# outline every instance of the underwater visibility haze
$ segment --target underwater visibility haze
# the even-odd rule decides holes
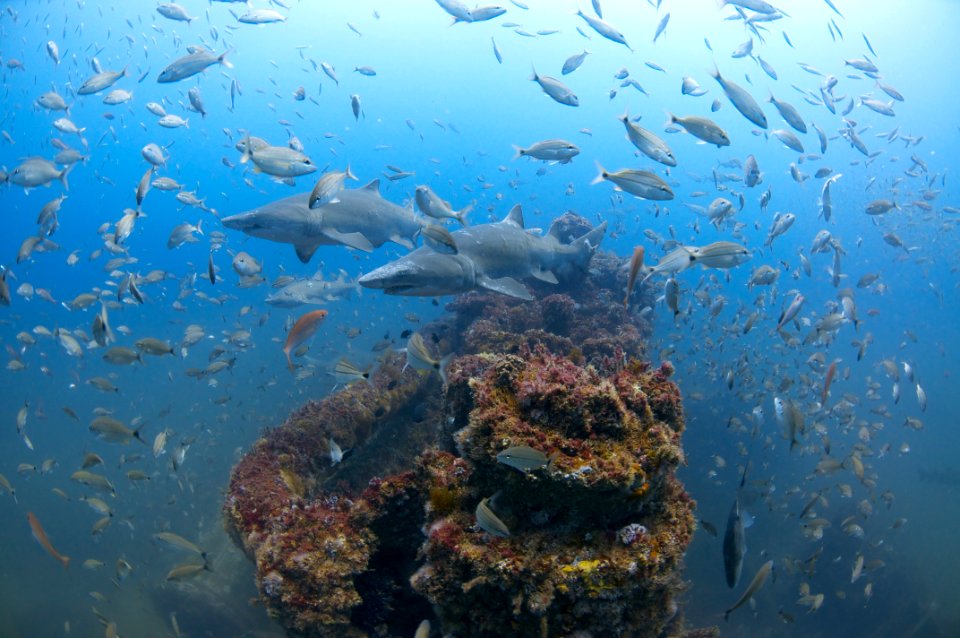
[[[529,0],[470,6],[457,0],[185,0],[179,3],[9,0],[0,5],[2,236],[0,240],[0,340],[4,347],[0,451],[0,636],[711,636],[960,636],[960,442],[956,380],[960,199],[955,45],[960,6],[945,0]]]

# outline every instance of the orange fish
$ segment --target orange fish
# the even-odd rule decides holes
[[[34,537],[37,541],[47,552],[61,563],[66,570],[69,566],[70,558],[62,555],[53,547],[48,538],[40,523],[31,511],[27,513],[28,522],[31,528]]]
[[[631,259],[630,266],[629,277],[627,285],[626,295],[624,301],[624,307],[627,308],[629,303],[629,299],[635,283],[638,274],[643,264],[645,250],[643,246],[636,246]]]
[[[317,310],[306,313],[299,318],[289,332],[284,346],[283,351],[286,356],[288,364],[288,368],[293,372],[294,366],[290,356],[290,353],[314,335],[323,319],[328,315],[328,311],[324,310]]]

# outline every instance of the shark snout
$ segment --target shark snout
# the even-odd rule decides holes
[[[245,231],[254,230],[260,227],[254,216],[248,213],[245,213],[226,217],[221,219],[223,226],[227,228],[247,232]]]

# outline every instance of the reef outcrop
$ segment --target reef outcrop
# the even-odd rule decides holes
[[[595,256],[588,276],[560,287],[536,283],[534,301],[527,302],[474,291],[449,302],[446,316],[420,331],[442,353],[455,353],[442,386],[438,375],[405,367],[403,354],[389,354],[370,378],[295,411],[280,427],[267,431],[233,470],[224,508],[227,530],[255,562],[261,600],[291,635],[333,637],[412,636],[421,619],[431,618],[436,636],[684,636],[680,601],[682,556],[694,532],[693,504],[674,474],[682,461],[683,410],[670,363],[645,364],[643,345],[650,328],[637,309],[651,303],[648,290],[639,289],[629,312],[622,304],[626,273],[624,261],[603,254]],[[341,462],[330,453],[331,441],[353,451]],[[527,463],[510,462],[508,449],[528,455]],[[571,235],[581,233],[582,220],[569,218]]]
[[[652,371],[636,360],[605,375],[540,348],[517,355],[478,355],[462,357],[451,365],[448,396],[455,427],[459,462],[427,456],[421,461],[428,472],[431,497],[427,510],[427,540],[422,550],[425,561],[412,578],[413,587],[431,601],[445,631],[457,636],[496,636],[509,627],[512,636],[660,636],[677,615],[682,555],[694,532],[693,504],[673,475],[683,456],[680,441],[683,423],[676,386],[669,381],[669,365]],[[540,450],[549,461],[540,468],[523,471],[498,460],[498,454],[516,448]],[[507,530],[485,530],[474,515],[482,498]]]

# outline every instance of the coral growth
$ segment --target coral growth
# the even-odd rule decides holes
[[[268,431],[234,469],[224,507],[228,531],[255,561],[261,594],[269,612],[280,620],[284,626],[304,635],[356,637],[369,635],[370,621],[357,622],[357,609],[365,610],[368,620],[385,615],[377,608],[393,599],[382,592],[357,586],[371,565],[387,556],[401,560],[394,543],[400,536],[409,547],[406,559],[412,562],[420,536],[422,502],[419,490],[412,490],[412,474],[397,473],[387,479],[370,481],[371,476],[390,473],[393,465],[382,455],[363,454],[377,438],[387,436],[401,424],[414,440],[417,436],[408,408],[423,401],[425,392],[439,389],[436,379],[403,366],[404,358],[399,354],[388,357],[367,383],[358,383],[319,402],[310,402],[289,416],[284,426]],[[332,466],[328,441],[332,438],[346,449],[357,448],[349,462]],[[396,511],[414,511],[413,518],[397,526]],[[376,534],[384,524],[395,527],[391,536]],[[363,493],[352,499],[350,495],[363,489]],[[405,576],[396,590],[405,588]],[[423,615],[429,608],[421,602]]]
[[[445,392],[436,374],[404,369],[402,355],[388,356],[367,383],[357,383],[319,402],[310,402],[260,439],[234,470],[224,508],[228,531],[255,561],[261,597],[271,614],[296,636],[410,636],[423,618],[436,620],[445,636],[681,636],[683,631],[678,602],[682,556],[694,530],[693,504],[673,474],[683,457],[680,438],[684,425],[681,400],[668,363],[655,368],[641,362],[649,326],[637,310],[651,301],[645,286],[634,292],[632,308],[623,308],[626,262],[611,256],[595,255],[589,276],[562,286],[534,283],[535,299],[526,302],[489,293],[471,292],[447,304],[448,315],[421,330],[444,352],[460,355],[449,364]],[[508,447],[526,451],[533,465],[524,472],[497,459]],[[585,220],[568,214],[557,223],[562,236],[577,237],[587,229]],[[331,439],[351,453],[337,465],[330,458]]]
[[[456,436],[460,457],[470,463],[470,470],[454,474],[434,469],[430,483],[458,495],[457,505],[428,510],[428,538],[423,550],[426,561],[412,579],[413,586],[431,600],[445,629],[458,636],[494,636],[509,626],[513,635],[570,635],[581,630],[595,635],[658,636],[677,613],[674,598],[680,590],[678,567],[694,530],[693,505],[672,473],[682,458],[679,440],[683,419],[668,424],[656,419],[647,397],[679,394],[672,383],[639,365],[627,366],[606,377],[539,348],[516,355],[460,357],[449,372],[448,406],[456,422],[468,424]],[[497,461],[497,453],[514,446],[527,446],[543,452],[551,461],[543,468],[524,473]],[[483,497],[510,531],[510,537],[497,537],[479,528],[472,511]]]

